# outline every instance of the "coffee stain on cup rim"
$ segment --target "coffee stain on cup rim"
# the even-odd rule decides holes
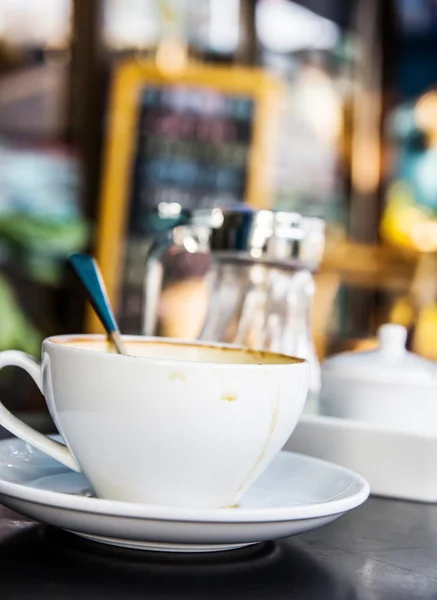
[[[294,364],[301,364],[307,362],[305,359],[273,351],[256,349],[245,346],[220,344],[221,343],[214,344],[210,343],[172,339],[123,335],[122,338],[125,343],[131,345],[148,345],[175,346],[179,348],[189,348],[196,347],[208,350],[213,350],[220,353],[232,355],[239,354],[247,355],[252,358],[253,362],[249,363],[230,363],[235,365],[258,366],[266,366],[270,367],[279,366],[288,366]],[[90,351],[105,354],[110,354],[116,357],[121,356],[113,351],[91,350],[85,347],[97,342],[107,341],[107,336],[98,334],[63,334],[46,338],[43,342],[60,346],[80,351]],[[155,358],[129,353],[121,358]],[[221,364],[214,361],[183,361],[185,362],[201,364]],[[83,343],[84,347],[79,346]]]

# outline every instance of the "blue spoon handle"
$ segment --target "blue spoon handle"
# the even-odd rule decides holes
[[[91,257],[85,254],[73,254],[69,256],[69,262],[74,271],[84,286],[90,301],[96,313],[100,319],[109,337],[115,344],[118,352],[124,354],[126,353],[121,340],[117,323],[111,307],[104,282],[99,268],[95,260]]]

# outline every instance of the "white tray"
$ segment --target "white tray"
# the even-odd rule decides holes
[[[372,494],[402,499],[427,502],[437,502],[437,436],[424,435],[390,431],[385,428],[350,420],[320,415],[316,402],[310,402],[306,408],[295,430],[284,449],[324,459],[353,470],[362,475],[369,482]]]

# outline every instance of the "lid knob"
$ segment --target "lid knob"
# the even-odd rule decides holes
[[[407,331],[405,327],[395,324],[384,324],[379,328],[378,333],[379,343],[381,351],[392,354],[399,354],[405,351],[407,336]]]

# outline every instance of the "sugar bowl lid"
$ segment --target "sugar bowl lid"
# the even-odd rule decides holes
[[[378,331],[379,346],[375,350],[367,351],[357,351],[342,353],[326,359],[322,365],[322,376],[333,376],[348,379],[354,379],[391,382],[396,383],[408,382],[433,384],[437,385],[437,364],[408,351],[405,346],[407,337],[407,331],[404,327],[394,324],[384,324]]]

